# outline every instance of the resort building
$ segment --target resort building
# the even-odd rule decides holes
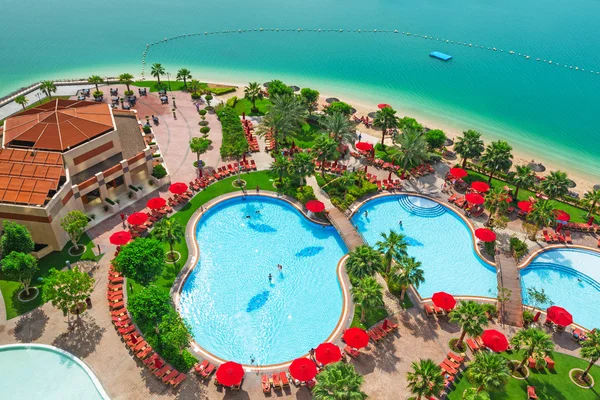
[[[68,236],[60,226],[60,220],[71,210],[79,210],[90,216],[90,227],[118,211],[120,202],[126,202],[127,198],[138,198],[150,191],[155,190],[159,185],[149,187],[154,161],[151,147],[151,135],[145,136],[135,111],[112,110],[108,104],[85,101],[57,99],[25,110],[9,118],[5,122],[0,153],[0,220],[12,220],[26,226],[31,232],[37,245],[47,245],[47,251],[61,250],[68,240]]]

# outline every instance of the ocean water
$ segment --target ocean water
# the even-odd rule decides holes
[[[240,82],[280,78],[300,86],[311,85],[326,93],[367,102],[384,102],[393,104],[402,115],[421,116],[457,130],[478,128],[489,138],[503,137],[522,152],[539,155],[539,159],[572,169],[584,176],[590,175],[600,181],[600,131],[597,123],[600,76],[589,72],[600,70],[600,56],[597,39],[600,35],[600,2],[593,0],[476,1],[472,0],[423,1],[391,0],[368,2],[353,0],[311,0],[279,2],[268,0],[245,2],[230,0],[198,2],[190,0],[180,0],[172,2],[131,0],[126,7],[119,1],[70,0],[42,2],[24,0],[3,5],[3,31],[0,37],[0,93],[8,92],[37,79],[82,76],[93,74],[109,75],[127,71],[139,75],[145,44],[180,34],[256,28],[305,28],[304,32],[249,32],[187,37],[152,47],[148,54],[147,63],[160,62],[171,72],[182,66],[190,68],[196,78]],[[434,49],[451,54],[455,59],[445,63],[427,56]],[[414,35],[346,32],[347,30],[403,30]],[[306,29],[344,29],[344,33],[305,31]],[[508,54],[508,50],[531,55],[531,59]],[[423,39],[422,35],[456,42],[452,43]],[[456,44],[484,45],[484,49]],[[534,61],[537,57],[554,62]],[[495,46],[499,51],[486,50]]]

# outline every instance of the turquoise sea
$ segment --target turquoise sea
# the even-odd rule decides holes
[[[271,0],[237,1],[232,0],[122,1],[58,0],[44,1],[23,0],[4,4],[0,42],[0,93],[6,93],[39,79],[87,76],[91,74],[111,75],[126,72],[141,74],[142,51],[147,43],[182,34],[257,28],[306,29],[302,32],[253,32],[192,36],[169,41],[151,48],[146,62],[161,62],[171,72],[182,66],[190,68],[194,76],[203,80],[242,82],[282,78],[291,84],[316,87],[324,93],[368,103],[389,102],[403,114],[419,116],[459,131],[470,128],[480,129],[488,138],[504,137],[518,150],[550,163],[573,170],[583,177],[591,175],[600,182],[600,130],[596,120],[599,114],[600,75],[589,71],[600,70],[600,2],[596,0],[574,0],[567,2],[555,0],[419,0],[381,0],[369,2],[354,0],[289,0],[285,2]],[[446,63],[429,58],[428,53],[435,50],[452,54],[454,59]],[[411,36],[383,32],[373,33],[372,29],[411,32]],[[345,32],[308,32],[318,28],[340,30]]]

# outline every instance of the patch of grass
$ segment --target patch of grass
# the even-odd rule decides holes
[[[267,99],[260,100],[256,100],[256,107],[258,108],[258,112],[252,111],[252,104],[250,100],[243,98],[238,99],[234,108],[237,114],[240,115],[243,113],[248,116],[261,116],[266,114],[270,110],[272,106],[272,102]]]
[[[528,378],[524,380],[518,380],[513,378],[509,378],[507,385],[500,391],[490,393],[492,400],[527,399],[527,386],[535,386],[537,395],[541,399],[568,400],[572,399],[585,400],[600,399],[600,395],[596,389],[584,389],[577,386],[569,379],[569,371],[574,368],[585,369],[589,365],[587,361],[568,355],[560,353],[554,353],[553,358],[555,361],[555,370],[541,369],[530,369],[530,374]],[[455,389],[448,395],[448,399],[453,400],[460,400],[464,390],[471,386],[465,377],[463,371],[462,378],[455,383]],[[597,383],[600,378],[600,367],[594,365],[590,372]],[[514,353],[510,354],[502,353],[508,359],[520,360],[522,355]]]
[[[72,96],[52,96],[52,98],[48,97],[42,99],[33,103],[31,103],[25,107],[25,110],[30,109],[36,106],[50,102],[51,100],[60,99],[68,99]],[[3,126],[4,124],[5,119],[1,120],[0,121],[0,126]],[[25,111],[22,108],[21,109],[13,114],[12,115],[16,114],[20,112]],[[9,117],[6,118],[10,118],[10,115]]]
[[[27,302],[21,302],[17,297],[18,293],[22,290],[21,284],[15,281],[7,280],[0,271],[0,289],[5,302],[7,319],[11,319],[29,311],[43,304],[41,286],[44,278],[48,275],[51,268],[61,269],[65,267],[67,260],[74,263],[84,257],[93,257],[98,261],[102,256],[94,256],[93,250],[95,245],[85,233],[79,241],[79,243],[85,245],[86,249],[81,255],[75,256],[69,255],[68,250],[72,245],[69,241],[60,252],[54,252],[44,257],[38,261],[39,270],[32,282],[32,287],[39,287],[40,293],[34,300]]]
[[[183,90],[184,86],[183,82],[174,80],[167,81],[166,79],[162,79],[160,84],[156,81],[137,81],[132,84],[132,86],[142,87],[149,88],[151,92],[158,92],[159,90],[178,91]]]
[[[315,140],[317,137],[325,133],[318,125],[309,123],[302,124],[301,130],[291,135],[288,139],[294,140],[297,147],[302,148],[312,148]]]
[[[370,328],[378,322],[382,320],[388,316],[387,311],[383,308],[370,308],[366,309],[364,322],[360,322],[361,312],[361,305],[356,305],[351,327],[358,327],[366,330]]]

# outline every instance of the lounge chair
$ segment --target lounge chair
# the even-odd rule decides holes
[[[185,380],[187,376],[185,373],[180,373],[176,378],[172,379],[169,383],[175,388]]]
[[[281,384],[283,388],[288,387],[290,386],[288,378],[286,372],[283,371],[279,373],[280,377]]]
[[[377,325],[378,326],[375,326],[371,329],[373,330],[377,333],[383,338],[383,337],[387,336],[388,332],[384,331],[381,326]]]
[[[453,203],[459,198],[459,195],[456,193],[453,194],[449,197],[448,202]]]
[[[382,337],[378,334],[372,330],[368,330],[367,333],[370,338],[375,342],[378,342]]]
[[[537,366],[536,360],[532,357],[529,357],[528,360],[528,367],[531,368],[536,368]]]
[[[445,315],[446,311],[441,308],[434,305],[435,314],[439,316],[441,316]]]
[[[197,374],[201,374],[202,371],[207,368],[209,364],[208,360],[203,360],[202,363],[196,363],[194,366],[194,370]]]
[[[153,351],[152,347],[148,345],[148,346],[143,349],[142,351],[138,352],[136,356],[140,359],[143,360]]]
[[[271,377],[271,382],[273,386],[274,389],[282,389],[282,384],[281,386],[279,374],[272,374]]]
[[[544,239],[546,243],[552,243],[554,242],[553,238],[549,235],[547,230],[542,230],[542,232]]]
[[[457,363],[447,358],[442,361],[442,362],[448,366],[453,368],[457,370],[459,370],[461,366],[461,364],[459,363]]]
[[[440,368],[450,375],[455,375],[459,372],[457,370],[448,365],[443,362],[439,364]]]
[[[527,392],[528,400],[531,400],[538,399],[538,397],[536,393],[535,388],[534,386],[527,386]]]
[[[263,393],[270,393],[271,391],[271,384],[268,375],[262,375],[261,382]]]
[[[538,322],[541,315],[541,313],[539,310],[535,315],[532,322],[536,323]]]
[[[132,332],[135,331],[136,327],[133,325],[128,325],[127,327],[119,328],[118,330],[121,335],[124,335]]]
[[[360,353],[358,350],[346,345],[343,351],[351,357],[356,358],[358,357]]]
[[[568,230],[566,230],[565,233],[564,238],[565,236],[566,243],[571,244],[573,243],[571,235],[571,232]]]
[[[176,370],[172,370],[171,372],[165,375],[162,379],[164,383],[168,383],[169,382],[177,376],[178,376],[179,372]]]
[[[154,375],[160,378],[174,369],[168,365],[166,365],[161,368],[157,369],[154,373]]]
[[[447,355],[448,359],[449,359],[457,363],[461,364],[464,362],[464,358],[466,357],[456,355],[455,353],[451,352],[450,351]]]
[[[209,364],[208,367],[207,367],[202,371],[200,373],[203,379],[205,379],[209,378],[211,374],[215,371],[215,365],[211,364]]]
[[[549,369],[555,369],[555,363],[553,359],[548,356],[545,356],[544,360],[545,360]]]
[[[424,304],[423,307],[424,307],[424,311],[428,317],[433,317],[435,313],[432,307],[428,304]]]
[[[386,319],[385,321],[384,319],[384,324],[387,320],[388,327],[389,326],[393,329],[398,329],[399,325],[395,323],[394,323],[391,321]]]
[[[472,339],[468,339],[465,341],[470,350],[474,353],[480,350],[480,348],[478,344]]]

